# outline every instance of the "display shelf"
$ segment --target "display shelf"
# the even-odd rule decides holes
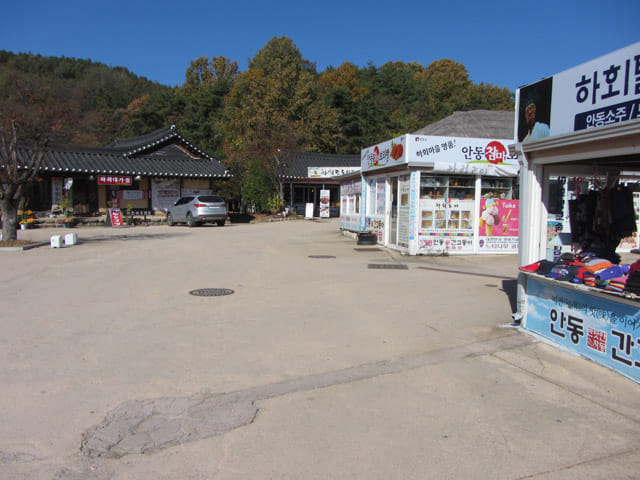
[[[483,177],[481,185],[481,197],[487,199],[491,198],[502,199],[513,199],[512,184],[512,178],[504,179],[484,179]]]

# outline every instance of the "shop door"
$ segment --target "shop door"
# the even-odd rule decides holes
[[[393,245],[397,245],[398,221],[398,177],[391,177],[391,206],[389,226],[389,243]]]

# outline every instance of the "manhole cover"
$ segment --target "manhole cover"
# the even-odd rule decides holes
[[[192,295],[197,296],[223,296],[233,294],[234,290],[223,288],[203,288],[194,290],[188,292]]]
[[[309,255],[309,258],[321,259],[325,259],[336,258],[335,256],[331,255]]]
[[[390,269],[407,270],[408,266],[405,264],[368,264],[368,268],[371,269]]]

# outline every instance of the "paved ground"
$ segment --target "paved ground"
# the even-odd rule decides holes
[[[345,479],[630,479],[640,477],[640,385],[585,359],[567,354],[507,325],[510,321],[516,262],[515,256],[407,257],[384,250],[358,247],[353,239],[339,235],[337,221],[298,221],[191,228],[180,227],[76,228],[80,244],[60,249],[43,247],[21,252],[0,252],[0,331],[0,479]],[[188,293],[200,288],[226,288],[235,294],[202,298]],[[66,230],[41,229],[19,232],[24,238],[43,239]],[[371,265],[405,265],[407,269],[367,268]]]

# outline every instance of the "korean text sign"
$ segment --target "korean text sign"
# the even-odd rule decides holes
[[[133,184],[132,177],[128,176],[106,175],[98,175],[98,185],[117,185],[130,186]]]
[[[559,135],[606,125],[624,122],[640,118],[640,42],[634,44],[570,69],[538,82],[519,89],[517,93],[518,109],[516,120],[516,141],[523,141],[527,130],[526,123],[533,129],[536,122],[547,126],[544,130],[546,136]],[[529,115],[533,107],[534,119]]]
[[[557,281],[552,284],[529,276],[527,280],[527,297],[526,328],[581,354],[586,357],[619,372],[640,383],[640,309],[624,303],[606,299],[570,288],[563,288]]]
[[[508,146],[513,141],[505,139],[467,138],[416,135],[408,134],[406,135],[362,150],[362,171],[364,172],[405,163],[417,165],[428,165],[432,167],[434,172],[452,174],[484,175],[501,176],[517,176],[519,167],[517,155],[509,153]]]

